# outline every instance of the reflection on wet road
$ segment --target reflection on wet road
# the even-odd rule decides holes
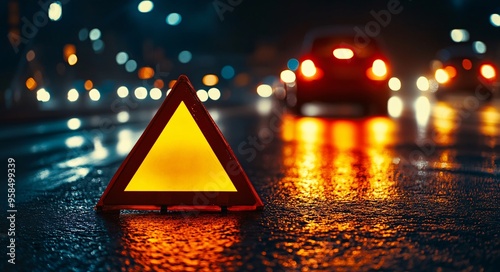
[[[200,269],[219,270],[226,270],[235,265],[242,266],[241,256],[226,253],[228,249],[241,242],[239,235],[240,223],[238,219],[233,216],[203,215],[199,217],[163,216],[149,214],[143,215],[130,214],[121,216],[119,228],[122,233],[120,244],[120,256],[124,261],[124,269],[135,271],[188,270],[196,271]],[[206,229],[207,221],[210,221],[210,230]],[[110,220],[112,226],[116,221]]]
[[[432,112],[429,100],[416,99],[415,119],[368,118],[357,120],[346,120],[287,116],[283,118],[281,153],[282,176],[272,186],[272,196],[267,199],[273,207],[271,218],[282,216],[282,221],[266,220],[273,230],[275,245],[279,252],[273,256],[283,268],[300,270],[305,268],[326,270],[330,268],[353,270],[383,269],[394,268],[423,270],[433,267],[467,269],[482,267],[480,263],[491,263],[498,255],[498,223],[500,219],[497,209],[498,191],[498,136],[482,132],[485,126],[499,127],[499,123],[482,119],[484,115],[493,115],[491,106],[487,106],[460,120],[455,118],[462,110],[440,102]],[[269,160],[262,165],[272,165]],[[269,167],[263,166],[265,173]]]
[[[312,118],[300,118],[285,116],[283,124],[283,138],[286,143],[283,149],[283,164],[286,178],[282,179],[284,188],[297,188],[294,197],[301,197],[303,201],[311,201],[315,202],[330,199],[335,199],[339,201],[361,199],[383,199],[396,196],[393,179],[389,177],[387,171],[393,163],[393,153],[385,148],[394,138],[394,121],[387,118],[373,118],[358,122],[350,120],[332,120]]]
[[[83,270],[105,269],[142,271],[153,270],[213,271],[218,270],[363,270],[382,269],[411,270],[492,270],[500,264],[500,199],[499,174],[500,100],[471,110],[449,102],[433,102],[424,97],[405,104],[399,117],[334,118],[299,117],[288,114],[282,115],[271,106],[236,111],[229,109],[211,110],[222,130],[266,205],[262,212],[237,214],[125,213],[120,215],[98,216],[92,209],[118,166],[135,142],[151,117],[150,113],[132,114],[126,122],[109,117],[113,125],[105,130],[98,128],[103,119],[81,118],[79,122],[64,120],[38,126],[34,134],[26,135],[27,125],[11,125],[8,132],[0,132],[0,137],[11,144],[2,146],[2,155],[17,154],[18,167],[22,172],[17,188],[23,192],[19,205],[19,261],[25,269],[41,268],[56,270],[72,267]],[[243,142],[246,152],[252,148],[254,157],[237,149]],[[274,130],[275,120],[280,120],[279,130]]]

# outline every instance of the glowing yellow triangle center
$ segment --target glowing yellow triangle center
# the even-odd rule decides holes
[[[125,189],[125,191],[185,191],[190,192],[194,191],[235,192],[237,191],[230,178],[218,159],[184,102],[181,102],[140,166]]]

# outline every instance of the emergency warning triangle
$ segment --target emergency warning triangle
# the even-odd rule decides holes
[[[186,76],[180,76],[167,97],[140,138],[115,174],[104,192],[96,207],[98,211],[129,209],[193,210],[254,210],[263,208],[263,204],[225,139],[206,109],[198,98],[194,89]]]

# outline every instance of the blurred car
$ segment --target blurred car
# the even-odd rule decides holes
[[[434,78],[438,84],[438,88],[435,94],[437,99],[442,99],[447,96],[461,94],[470,94],[479,96],[484,100],[491,100],[494,96],[497,79],[497,74],[498,68],[494,63],[483,54],[478,53],[477,50],[473,44],[462,44],[453,46],[440,50],[437,54],[437,60],[433,61],[432,68]]]
[[[390,91],[388,84],[390,69],[390,62],[384,51],[380,40],[373,38],[359,42],[355,27],[337,27],[311,31],[305,38],[302,55],[299,59],[300,64],[296,74],[296,81],[292,84],[286,84],[288,105],[300,115],[303,106],[308,103],[322,103],[346,105],[361,105],[364,113],[387,114],[387,102],[390,97]]]

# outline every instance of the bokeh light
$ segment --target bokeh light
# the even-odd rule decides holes
[[[58,1],[57,1],[50,4],[48,10],[48,15],[49,19],[53,21],[57,21],[61,19],[62,15],[62,6],[60,2]]]
[[[100,100],[101,96],[100,92],[96,89],[94,88],[89,91],[89,96],[92,101],[98,101]]]
[[[480,69],[481,74],[484,78],[488,79],[492,79],[496,77],[496,73],[495,69],[492,65],[488,64],[483,64]]]
[[[73,88],[68,91],[67,96],[68,101],[73,102],[77,101],[79,97],[79,94],[77,90]]]
[[[93,87],[93,82],[90,80],[86,80],[84,84],[84,86],[85,90],[90,91]]]
[[[67,127],[71,130],[76,130],[80,128],[81,126],[81,120],[77,118],[70,118],[67,122]]]
[[[183,63],[187,63],[191,61],[192,57],[192,55],[190,51],[184,50],[179,53],[178,58],[179,62]]]
[[[287,83],[291,83],[295,82],[296,78],[296,76],[294,72],[290,70],[285,70],[280,73],[280,78],[283,82]]]
[[[196,93],[201,102],[204,102],[208,100],[209,96],[208,97],[208,93],[207,91],[203,89],[199,89]]]
[[[215,101],[219,99],[220,99],[221,95],[221,93],[219,89],[217,88],[211,88],[208,90],[208,94],[209,98]]]
[[[401,82],[397,77],[393,77],[389,79],[388,84],[389,88],[393,91],[399,91],[401,88]]]
[[[262,84],[257,87],[257,94],[262,97],[268,97],[272,95],[272,87],[270,85],[266,84]]]
[[[206,74],[202,79],[203,84],[207,86],[213,86],[217,84],[219,80],[217,76],[213,74]]]
[[[137,62],[134,60],[128,60],[125,64],[125,70],[128,72],[134,72],[137,68]]]
[[[385,62],[382,60],[378,59],[374,61],[372,67],[373,74],[378,77],[382,77],[386,75],[387,73],[387,68]]]
[[[142,100],[146,98],[148,94],[147,89],[144,87],[137,87],[134,92],[135,97],[140,100]]]
[[[450,78],[451,78],[455,77],[457,72],[455,68],[452,66],[446,66],[444,69]]]
[[[317,71],[317,70],[313,61],[308,59],[302,62],[301,69],[302,74],[307,77],[311,77],[315,75]]]
[[[152,88],[150,91],[150,97],[154,100],[159,100],[162,96],[162,91],[158,88]]]
[[[95,52],[98,53],[102,52],[104,49],[104,42],[101,40],[99,39],[92,42],[92,47]]]
[[[83,28],[79,30],[78,36],[80,41],[85,41],[89,36],[89,32],[87,28]]]
[[[117,121],[121,123],[123,123],[128,122],[130,118],[130,114],[126,111],[122,111],[117,114]]]
[[[500,15],[495,13],[496,14],[491,14],[490,19],[491,24],[496,27],[500,27]]]
[[[42,102],[46,102],[50,101],[50,93],[48,92],[43,88],[42,88],[37,91],[37,100]]]
[[[138,76],[139,78],[145,80],[143,79],[148,79],[153,78],[154,74],[155,74],[154,70],[150,67],[141,67],[138,71]]]
[[[35,89],[37,86],[36,80],[32,77],[31,77],[27,79],[25,83],[26,87],[31,91]]]
[[[427,78],[423,76],[422,76],[418,78],[416,82],[417,88],[421,91],[428,91],[429,89],[429,82]]]
[[[484,42],[480,41],[475,41],[473,44],[474,51],[479,54],[483,54],[486,53],[487,49],[487,48]]]
[[[101,31],[97,28],[92,29],[89,33],[89,36],[90,40],[94,41],[100,39],[101,35]]]
[[[221,76],[225,79],[230,79],[234,77],[235,73],[235,71],[233,67],[229,65],[225,65],[221,70]]]
[[[137,8],[139,12],[143,13],[147,13],[151,11],[154,7],[154,6],[153,2],[148,0],[144,0],[139,3]]]
[[[450,33],[451,39],[455,42],[467,42],[469,39],[469,33],[467,30],[463,29],[452,29]]]
[[[471,60],[467,59],[463,59],[462,62],[462,66],[465,70],[469,70],[472,69],[472,64]]]
[[[176,26],[176,25],[180,24],[180,23],[182,19],[181,15],[177,13],[170,13],[166,18],[166,23],[172,26]]]
[[[120,86],[117,90],[117,95],[121,98],[125,98],[129,95],[129,91],[127,87],[125,86]]]
[[[125,52],[118,52],[116,56],[116,60],[117,64],[121,65],[125,64],[128,60],[128,58],[129,58],[127,53]]]
[[[69,55],[67,61],[70,66],[71,64],[71,66],[76,64],[78,60],[77,56],[75,54],[71,54],[70,57]]]
[[[293,58],[292,58],[288,60],[287,65],[288,69],[293,70],[291,71],[296,71],[298,69],[299,65],[299,61],[297,59]]]
[[[448,74],[445,69],[437,69],[435,73],[435,78],[438,83],[443,84],[447,82],[448,82],[449,78],[450,78]]]
[[[388,113],[391,117],[396,118],[400,117],[403,111],[404,104],[401,98],[396,96],[392,96],[388,101]]]
[[[26,54],[26,57],[27,61],[33,61],[35,57],[35,52],[33,50],[29,50]]]
[[[161,79],[156,79],[153,84],[154,86],[155,87],[161,89],[165,86],[163,85],[165,85],[163,80]]]

